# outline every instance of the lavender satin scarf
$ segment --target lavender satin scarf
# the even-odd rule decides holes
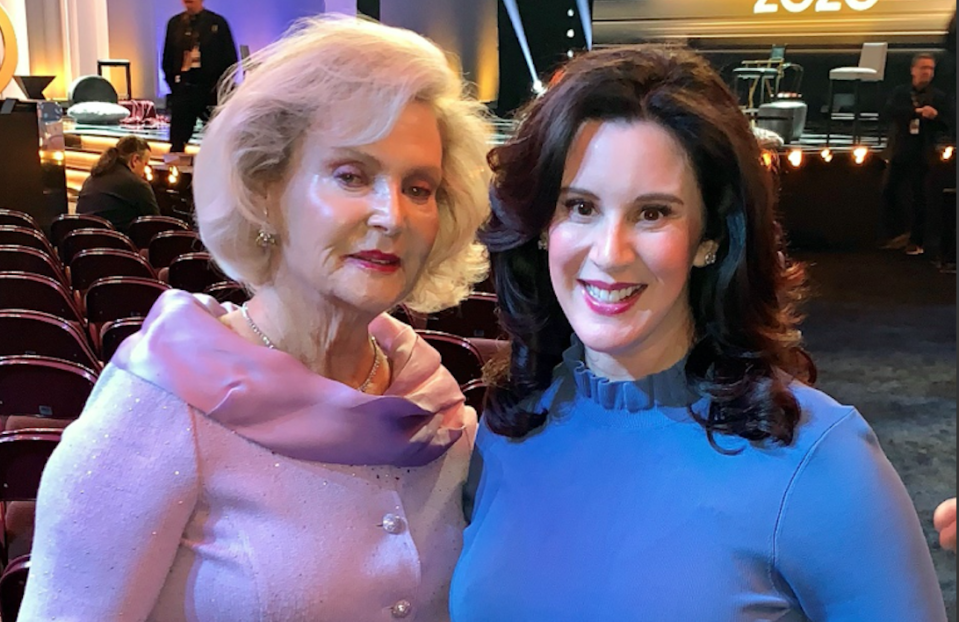
[[[172,393],[207,416],[240,435],[277,453],[297,459],[337,464],[421,466],[438,458],[475,423],[475,412],[467,406],[454,378],[441,366],[439,355],[409,327],[384,313],[369,326],[391,363],[393,379],[385,396],[367,395],[343,384],[315,374],[290,355],[250,343],[217,320],[229,310],[207,296],[172,290],[163,293],[146,319],[141,330],[123,342],[110,363]]]

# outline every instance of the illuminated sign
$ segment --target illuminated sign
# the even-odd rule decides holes
[[[0,60],[0,91],[6,88],[13,77],[15,72],[18,59],[17,41],[14,32],[12,22],[2,5],[0,5],[0,38],[2,38],[2,44],[3,56]]]
[[[876,6],[879,0],[756,0],[753,10],[753,14],[765,14],[778,12],[781,7],[790,13],[802,13],[810,10],[819,13],[839,12],[845,6],[855,11],[866,11]]]

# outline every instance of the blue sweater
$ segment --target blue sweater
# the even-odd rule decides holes
[[[481,466],[472,517],[452,583],[450,604],[453,622],[806,622],[945,622],[945,608],[927,544],[911,500],[872,431],[856,411],[801,383],[793,387],[804,414],[794,443],[788,447],[717,435],[723,448],[743,450],[736,455],[724,455],[709,445],[704,430],[688,414],[687,405],[702,414],[707,403],[688,391],[681,364],[636,382],[611,382],[594,376],[582,362],[582,345],[574,344],[556,370],[551,387],[529,403],[550,413],[545,426],[520,441],[500,437],[481,425],[475,458]]]

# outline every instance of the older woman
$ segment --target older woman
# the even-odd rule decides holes
[[[909,496],[861,415],[809,386],[815,371],[800,345],[795,306],[802,292],[803,268],[786,260],[774,216],[771,183],[748,123],[717,73],[691,52],[629,47],[594,52],[571,62],[562,80],[529,108],[515,137],[493,152],[493,216],[487,234],[504,324],[512,338],[511,358],[486,409],[475,452],[478,488],[450,598],[455,622],[518,621],[862,622],[945,621],[945,610],[930,555]]]
[[[351,20],[318,18],[303,22],[247,65],[245,81],[230,96],[208,129],[196,166],[195,191],[200,234],[221,268],[255,292],[240,310],[175,290],[162,295],[139,333],[125,342],[103,374],[81,418],[69,428],[43,475],[33,561],[20,620],[176,621],[446,619],[449,578],[461,546],[461,497],[476,418],[434,350],[385,312],[401,302],[424,312],[456,304],[485,273],[485,255],[474,234],[488,213],[484,167],[486,127],[479,104],[462,98],[463,85],[438,48],[412,32]]]

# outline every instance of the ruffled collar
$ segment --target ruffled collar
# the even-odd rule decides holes
[[[700,398],[688,384],[685,372],[685,357],[668,369],[634,381],[613,381],[596,375],[586,366],[584,346],[581,341],[573,334],[571,346],[563,353],[563,365],[571,377],[580,396],[593,402],[607,410],[625,411],[632,413],[668,408],[685,408],[697,402]]]
[[[125,340],[110,363],[170,392],[232,431],[277,453],[294,458],[335,464],[421,466],[438,458],[476,422],[475,412],[464,405],[464,398],[455,380],[441,364],[439,355],[408,326],[385,314],[373,321],[369,328],[392,363],[392,383],[384,396],[367,395],[341,383],[317,375],[286,353],[252,344],[222,324],[218,318],[234,307],[225,307],[209,297],[171,289],[160,296],[139,332]]]

